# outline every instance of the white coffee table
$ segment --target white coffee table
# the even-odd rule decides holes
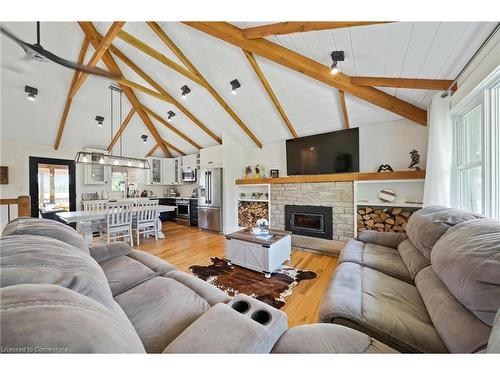
[[[267,278],[271,277],[272,272],[278,268],[291,257],[291,231],[271,230],[270,233],[274,236],[267,240],[262,239],[251,233],[251,229],[247,228],[242,230],[226,235],[226,244],[225,249],[227,262],[256,271],[265,273]]]

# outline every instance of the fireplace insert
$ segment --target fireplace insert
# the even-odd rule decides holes
[[[290,231],[294,234],[322,238],[331,240],[333,238],[332,217],[332,208],[323,206],[309,206],[289,205],[285,205],[285,229]]]

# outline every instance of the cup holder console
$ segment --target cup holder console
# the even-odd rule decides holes
[[[243,314],[249,311],[250,307],[250,305],[248,302],[241,300],[237,301],[232,304],[232,308],[238,312]]]
[[[271,320],[271,316],[270,313],[264,310],[257,310],[251,315],[251,319],[263,325],[264,325],[268,324]]]

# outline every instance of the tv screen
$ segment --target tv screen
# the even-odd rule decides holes
[[[287,175],[306,175],[359,172],[359,129],[356,128],[355,128],[286,140]]]

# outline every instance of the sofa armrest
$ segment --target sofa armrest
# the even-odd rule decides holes
[[[89,246],[89,250],[90,254],[99,264],[111,259],[121,256],[126,256],[133,250],[127,243],[123,242],[111,242],[113,243],[101,244],[93,245]]]
[[[269,353],[278,339],[287,330],[287,317],[284,313],[248,296],[240,294],[227,304],[220,303],[215,305],[194,322],[166,347],[163,353]]]
[[[366,230],[361,232],[358,236],[358,240],[366,243],[370,243],[382,246],[393,248],[397,248],[399,244],[403,241],[407,239],[406,234],[393,232],[381,232],[370,230]]]

